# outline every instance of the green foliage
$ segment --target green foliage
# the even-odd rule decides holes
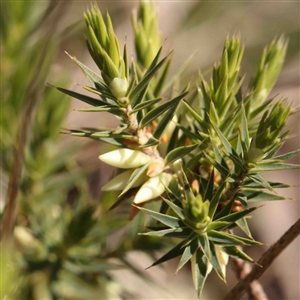
[[[1,298],[18,299],[89,299],[97,297],[105,298],[118,296],[120,289],[118,285],[113,285],[107,270],[119,269],[122,262],[111,263],[107,258],[108,252],[106,236],[113,233],[124,223],[124,219],[105,218],[92,201],[87,182],[87,175],[79,168],[74,155],[81,149],[78,144],[62,142],[60,132],[70,107],[70,98],[62,94],[58,95],[57,91],[46,84],[52,72],[52,65],[61,39],[52,32],[52,28],[42,34],[41,39],[37,41],[35,31],[40,26],[44,16],[52,6],[41,2],[29,3],[23,2],[17,3],[11,2],[3,4],[1,15],[6,21],[2,28],[2,41],[7,47],[5,52],[1,52],[4,62],[1,72],[4,78],[3,93],[4,97],[1,101],[1,107],[5,112],[1,113],[0,129],[3,134],[1,140],[1,189],[7,193],[6,205],[0,199],[4,209],[1,213],[1,233],[7,238],[2,241],[1,248]],[[55,84],[67,85],[69,80],[63,72],[55,80]],[[9,221],[14,226],[10,232]],[[34,14],[28,19],[29,12]],[[13,33],[19,28],[18,34]],[[8,209],[14,207],[14,212]]]
[[[254,91],[254,102],[252,105],[253,108],[262,103],[266,98],[273,87],[276,81],[282,67],[284,60],[287,48],[287,43],[283,37],[273,40],[269,46],[265,48],[261,57],[257,70],[256,75],[250,88]]]
[[[164,244],[157,239],[169,240],[170,249],[150,266],[155,266],[177,257],[179,261],[176,272],[189,263],[198,298],[200,298],[207,278],[212,269],[226,283],[226,267],[229,257],[236,257],[253,263],[252,259],[239,247],[262,245],[253,239],[247,220],[258,207],[248,207],[251,202],[286,199],[274,192],[274,188],[287,188],[288,184],[268,181],[261,176],[263,172],[298,169],[298,165],[288,164],[287,160],[299,154],[300,150],[278,155],[277,153],[287,140],[289,131],[285,131],[286,121],[293,111],[284,100],[267,99],[283,65],[287,44],[283,37],[274,40],[264,51],[255,76],[247,89],[244,84],[244,76],[240,72],[244,48],[237,37],[226,38],[220,61],[213,66],[210,80],[201,75],[184,87],[180,87],[180,79],[190,59],[169,79],[171,53],[164,54],[158,29],[154,4],[142,1],[138,12],[132,15],[136,59],[128,60],[127,45],[120,47],[109,13],[105,19],[96,4],[84,14],[88,36],[87,47],[100,72],[96,73],[69,54],[92,85],[81,87],[92,96],[70,90],[63,87],[45,87],[46,76],[49,72],[59,40],[51,35],[46,51],[42,51],[38,43],[26,52],[30,61],[37,56],[43,63],[41,69],[37,62],[27,80],[14,89],[12,80],[10,99],[4,103],[9,113],[1,118],[1,129],[6,132],[1,147],[6,159],[3,167],[7,181],[14,164],[12,152],[15,145],[14,136],[21,132],[23,123],[18,122],[18,116],[25,106],[27,97],[34,95],[36,111],[28,110],[35,118],[25,125],[30,134],[25,140],[23,168],[17,199],[21,217],[16,221],[14,235],[22,267],[20,272],[28,277],[18,292],[29,299],[77,299],[119,297],[120,286],[116,292],[110,285],[112,278],[107,271],[126,265],[135,270],[123,257],[125,252],[132,247],[134,237],[142,222],[150,231],[142,233],[137,248],[152,256],[151,246]],[[69,130],[70,135],[91,138],[108,144],[99,157],[101,161],[122,170],[103,186],[102,190],[120,198],[113,203],[106,193],[99,207],[91,201],[86,175],[73,160],[79,148],[76,144],[60,145],[58,135],[69,106],[68,95],[91,106],[78,111],[98,113],[108,112],[120,121],[117,128],[88,129]],[[111,251],[106,238],[127,222],[117,214],[102,212],[108,207],[115,208],[121,204],[128,207],[127,199],[134,203],[126,211],[130,211],[131,227],[121,239],[118,251]],[[24,65],[9,68],[8,82],[26,67],[28,62],[24,60]],[[66,87],[67,81],[59,78],[54,84]],[[239,227],[248,237],[243,237],[232,231]],[[119,263],[112,263],[108,258],[117,258]],[[3,38],[10,36],[5,27]],[[146,221],[145,214],[151,216],[151,221]],[[28,21],[20,18],[20,24]],[[20,90],[25,96],[19,98]]]
[[[150,65],[161,45],[160,36],[158,29],[158,25],[155,7],[153,3],[147,4],[143,1],[141,1],[138,17],[136,11],[133,12],[132,19],[132,24],[134,32],[135,38],[135,45],[137,57],[138,62],[142,68],[148,68]]]
[[[159,103],[169,83],[165,81],[170,62],[170,55],[159,61],[161,51],[156,19],[153,4],[141,2],[139,14],[133,13],[133,23],[137,61],[130,64],[121,62],[123,57],[114,55],[119,51],[118,41],[113,42],[117,50],[112,51],[100,11],[96,7],[86,14],[86,18],[93,46],[91,54],[101,71],[103,80],[93,75],[94,88],[89,90],[101,97],[97,100],[60,88],[58,89],[96,107],[87,111],[107,111],[114,115],[121,121],[122,135],[118,129],[110,131],[108,137],[119,142],[118,148],[98,157],[103,161],[118,168],[135,169],[135,171],[126,171],[105,185],[104,190],[110,189],[121,190],[122,197],[135,195],[133,201],[139,210],[148,214],[159,223],[155,226],[150,226],[150,231],[142,235],[182,239],[151,266],[154,266],[174,258],[180,256],[177,272],[190,260],[192,267],[192,274],[198,297],[200,297],[206,279],[212,268],[225,282],[225,269],[230,255],[250,262],[254,261],[236,246],[261,245],[252,238],[246,219],[257,207],[248,208],[248,203],[254,201],[281,200],[285,199],[274,192],[274,187],[287,187],[286,185],[267,181],[260,174],[266,171],[299,168],[299,166],[288,164],[284,161],[299,153],[298,151],[276,157],[276,153],[285,142],[287,133],[282,132],[291,111],[285,101],[279,101],[268,108],[273,99],[263,102],[274,85],[282,66],[287,44],[282,37],[273,41],[264,51],[255,77],[247,92],[243,90],[243,78],[240,74],[240,67],[244,49],[237,37],[226,38],[221,60],[215,65],[209,83],[202,76],[178,95]],[[108,78],[120,77],[124,79],[124,73],[129,84],[124,101],[114,98],[114,92]],[[149,200],[164,200],[160,211],[141,207]],[[104,141],[100,132],[80,133],[75,135],[89,136]],[[240,227],[250,238],[245,238],[232,233],[233,227]],[[87,77],[91,78],[87,67],[80,65]],[[113,32],[111,21],[107,16],[108,31]],[[161,149],[166,142],[168,152],[164,155]],[[114,62],[115,68],[113,73],[108,66]],[[193,85],[197,88],[192,94]],[[129,69],[123,70],[123,65]],[[99,20],[97,27],[95,20]]]

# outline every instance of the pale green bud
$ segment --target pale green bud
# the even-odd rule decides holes
[[[172,175],[163,172],[159,175],[155,177],[152,177],[142,185],[135,197],[133,203],[138,204],[148,201],[157,197],[164,193],[165,189],[165,186],[168,186],[172,178]]]
[[[106,23],[104,20],[101,12],[97,6],[95,6],[85,14],[85,19],[89,32],[88,49],[93,59],[101,71],[102,77],[104,81],[116,98],[120,98],[125,96],[128,86],[127,80],[125,78],[128,73],[128,67],[125,63],[126,58],[121,55],[118,39],[114,32],[113,26],[109,14],[107,14]]]
[[[112,93],[117,99],[125,96],[128,88],[128,83],[127,79],[124,79],[116,77],[110,82],[109,86]]]
[[[263,151],[260,149],[253,147],[252,146],[249,150],[248,154],[247,155],[247,161],[250,163],[255,163],[262,160],[264,156],[264,151]]]
[[[209,201],[207,201],[203,202],[200,194],[199,193],[196,197],[192,192],[190,192],[186,195],[187,199],[183,201],[183,205],[185,217],[185,222],[192,227],[198,232],[200,233],[204,231],[210,221],[210,219],[208,215],[209,207]]]
[[[106,153],[99,156],[99,159],[104,162],[110,165],[118,168],[122,168],[126,169],[135,168],[142,166],[151,161],[151,157],[138,150],[127,149],[123,148]]]

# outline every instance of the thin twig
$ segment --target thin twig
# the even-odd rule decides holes
[[[23,164],[25,147],[28,137],[28,133],[33,114],[38,100],[40,96],[39,92],[34,79],[33,80],[28,88],[25,98],[26,102],[20,124],[19,129],[16,145],[14,149],[13,156],[13,163],[12,170],[10,174],[8,190],[7,197],[7,204],[4,211],[2,239],[6,241],[9,241],[11,237],[16,214],[16,200],[18,195],[22,172],[23,168]],[[39,75],[38,72],[39,68],[37,68],[34,78]]]
[[[243,280],[251,271],[253,265],[247,261],[237,258],[231,258],[232,269],[233,269],[236,274],[236,275],[239,280]],[[268,298],[263,289],[262,285],[257,280],[253,280],[255,281],[251,282],[247,290],[245,291],[248,293],[249,297],[250,300],[268,300]]]
[[[241,296],[249,287],[252,282],[257,279],[268,269],[271,264],[282,251],[299,235],[300,231],[300,217],[297,222],[293,225],[290,228],[280,239],[263,254],[259,260],[257,265],[254,265],[252,270],[244,279],[237,283],[237,284],[222,300],[238,300]]]

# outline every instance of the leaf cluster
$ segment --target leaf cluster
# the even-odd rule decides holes
[[[8,195],[5,201],[1,198],[1,233],[5,233],[9,227],[5,220],[12,222],[11,240],[3,240],[1,246],[1,256],[4,262],[1,268],[1,279],[5,280],[0,292],[2,297],[12,299],[83,299],[99,297],[104,298],[119,296],[120,290],[119,285],[111,286],[112,279],[108,271],[125,266],[119,262],[112,263],[108,260],[109,252],[107,245],[107,235],[111,235],[124,224],[124,218],[104,217],[94,204],[89,190],[87,174],[80,169],[75,158],[81,146],[75,143],[62,142],[60,133],[64,120],[70,109],[70,97],[62,94],[58,95],[56,90],[47,85],[57,50],[62,40],[49,28],[36,39],[36,30],[41,28],[47,12],[53,9],[52,5],[39,2],[21,2],[17,4],[11,2],[2,4],[1,21],[5,20],[1,30],[1,40],[6,46],[6,52],[1,47],[1,54],[5,62],[1,67],[3,76],[3,97],[1,101],[2,112],[0,121],[1,139],[1,193]],[[69,81],[66,74],[62,72],[53,83],[60,85],[67,85]],[[13,186],[14,197],[9,193]],[[14,207],[15,211],[10,211],[8,207]]]
[[[150,231],[144,235],[178,238],[182,240],[152,265],[158,264],[179,256],[180,260],[177,271],[190,261],[193,279],[199,299],[208,274],[213,269],[225,282],[225,270],[229,255],[253,262],[238,246],[251,246],[261,244],[253,239],[247,221],[256,207],[249,208],[249,202],[285,199],[275,192],[274,188],[287,188],[287,184],[268,181],[262,176],[263,172],[296,169],[300,167],[285,162],[299,153],[299,149],[282,155],[277,154],[288,138],[289,131],[284,128],[289,114],[294,113],[285,100],[267,99],[268,95],[275,83],[283,64],[287,43],[283,37],[275,39],[263,52],[257,71],[248,87],[244,83],[244,77],[240,72],[244,48],[238,37],[226,38],[220,61],[214,65],[209,81],[201,74],[187,86],[178,89],[178,83],[187,63],[170,80],[168,74],[171,61],[170,53],[161,59],[162,49],[153,5],[142,2],[139,13],[132,16],[135,39],[136,59],[129,62],[126,44],[121,55],[109,15],[106,26],[99,8],[92,8],[85,16],[90,36],[88,48],[102,75],[97,75],[75,58],[71,57],[82,70],[93,86],[82,87],[97,96],[91,97],[59,87],[60,91],[92,106],[81,110],[98,113],[109,112],[121,122],[115,129],[95,129],[70,131],[72,135],[96,139],[111,145],[98,158],[109,165],[127,170],[115,177],[102,188],[106,191],[121,191],[113,209],[126,199],[133,199],[135,205],[131,212],[131,219],[139,211],[145,212],[158,222],[158,226],[150,226]],[[160,209],[151,209],[142,207],[147,203],[155,200],[160,201]],[[248,237],[241,237],[232,232],[238,226]]]

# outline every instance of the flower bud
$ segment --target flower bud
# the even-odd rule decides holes
[[[123,79],[116,77],[110,82],[109,86],[112,93],[116,98],[121,98],[125,96],[128,88],[128,83],[126,79]]]
[[[208,215],[209,207],[209,201],[202,202],[202,198],[200,194],[196,195],[195,197],[192,191],[191,191],[187,194],[187,198],[188,199],[184,200],[183,205],[185,217],[185,222],[192,227],[197,230],[204,231],[210,221],[210,219]]]
[[[110,165],[115,167],[127,169],[132,168],[136,168],[141,166],[147,163],[151,160],[151,157],[147,155],[140,151],[136,150],[121,148],[123,149],[114,150],[110,152],[100,155],[99,158],[102,161]]]
[[[172,175],[163,172],[159,175],[154,177],[152,177],[142,185],[135,197],[133,202],[136,204],[142,203],[148,201],[157,197],[161,195],[165,190],[165,186],[168,186],[172,178]]]
[[[252,140],[250,148],[248,152],[247,157],[249,163],[255,163],[263,158],[264,154],[274,147],[280,143],[280,138],[281,131],[284,127],[286,123],[287,118],[290,113],[290,108],[286,100],[276,103],[271,109],[271,111],[266,111],[261,119],[255,135]]]
[[[164,131],[161,139],[163,143],[164,142],[168,142],[170,139],[176,127],[176,123],[178,122],[178,118],[175,114],[170,122],[169,122]]]
[[[247,155],[247,159],[249,163],[255,163],[262,160],[264,156],[264,152],[260,149],[253,147],[252,146],[249,150],[249,151]]]

